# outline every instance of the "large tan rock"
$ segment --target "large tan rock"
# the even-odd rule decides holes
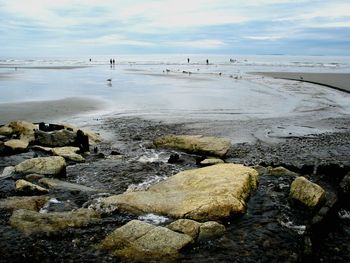
[[[79,147],[75,147],[67,146],[65,147],[57,147],[52,149],[52,153],[55,155],[61,156],[65,158],[76,162],[84,162],[85,160],[81,155],[77,153],[80,149]]]
[[[300,176],[301,177],[298,177],[293,181],[291,185],[289,197],[293,199],[297,200],[308,207],[313,208],[319,205],[324,201],[325,197],[325,191],[323,188],[316,184],[311,182],[304,177]]]
[[[22,179],[18,180],[17,180],[15,184],[16,191],[20,192],[29,193],[45,194],[48,193],[48,190],[42,187],[27,181]]]
[[[4,143],[5,146],[11,149],[11,151],[16,152],[22,152],[26,150],[29,144],[30,143],[26,140],[11,139],[13,140],[9,140]]]
[[[16,133],[20,135],[20,139],[23,140],[28,141],[29,143],[34,141],[35,139],[35,132],[36,126],[30,122],[18,120],[19,121],[13,121],[6,125],[9,127],[13,130],[13,133]]]
[[[198,135],[167,135],[155,139],[154,142],[155,146],[165,148],[169,148],[181,150],[191,153],[203,154],[217,156],[222,157],[226,155],[231,146],[231,143],[229,139]]]
[[[10,222],[11,226],[16,228],[26,234],[30,235],[30,234],[42,232],[47,233],[57,233],[57,232],[70,227],[82,227],[92,223],[96,222],[100,219],[100,215],[96,212],[88,209],[79,209],[74,211],[68,212],[39,213],[28,210],[19,209],[13,212],[12,216],[10,218]]]
[[[236,164],[220,164],[212,166],[181,172],[164,181],[152,186],[146,191],[129,192],[119,195],[111,196],[102,200],[102,205],[109,207],[113,207],[133,213],[139,214],[150,213],[164,215],[175,218],[184,218],[207,221],[230,217],[231,215],[244,213],[246,209],[246,205],[245,201],[248,197],[251,191],[257,187],[258,177],[257,171],[251,168]]]
[[[33,173],[49,175],[57,175],[62,173],[65,169],[66,165],[65,160],[63,157],[57,156],[53,156],[51,157],[42,157],[34,158],[26,160],[15,166],[15,170],[17,173],[28,174]]]
[[[23,209],[35,211],[39,211],[45,204],[49,199],[49,197],[47,196],[17,196],[13,197],[9,197],[0,201],[0,208],[11,210]]]
[[[199,233],[198,238],[200,240],[206,240],[221,236],[225,233],[226,229],[224,225],[220,224],[217,222],[211,221],[206,222],[201,224]]]
[[[0,129],[0,135],[7,136],[8,136],[14,133],[13,129],[7,125],[3,125],[5,126],[1,126]]]
[[[134,260],[165,260],[171,258],[176,258],[180,249],[192,242],[193,240],[190,236],[172,231],[164,227],[158,227],[136,220],[134,220],[117,229],[106,237],[101,243],[100,247],[111,251],[115,255]]]

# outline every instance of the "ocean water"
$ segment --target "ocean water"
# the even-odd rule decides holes
[[[222,119],[241,118],[255,118],[278,117],[302,111],[310,111],[331,105],[343,112],[349,113],[349,96],[341,92],[312,84],[268,78],[250,73],[275,71],[306,72],[350,73],[350,57],[304,57],[275,55],[267,56],[238,56],[222,55],[218,56],[190,55],[156,55],[124,56],[97,56],[78,58],[0,58],[0,103],[65,99],[69,97],[89,97],[105,101],[109,114],[124,116],[136,115],[187,118],[218,118]],[[116,62],[115,66],[110,67],[109,58],[114,58]],[[186,61],[190,57],[190,64]]]

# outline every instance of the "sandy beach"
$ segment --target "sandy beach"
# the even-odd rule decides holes
[[[32,122],[58,121],[75,115],[88,113],[102,109],[104,104],[102,101],[89,98],[74,97],[76,98],[68,98],[59,100],[43,101],[28,102],[6,103],[0,104],[0,124],[4,124],[10,121],[15,120],[24,120]]]
[[[260,72],[254,74],[259,74],[270,77],[291,80],[295,80],[312,83],[340,90],[346,92],[350,92],[350,73],[316,73],[294,72],[296,73],[290,72]]]

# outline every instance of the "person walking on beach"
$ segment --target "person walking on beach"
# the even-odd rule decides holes
[[[110,59],[110,64],[112,67],[112,59]]]
[[[113,61],[113,65],[115,65],[115,59],[113,59],[112,63]]]
[[[190,59],[188,57],[187,59],[188,63],[190,63]]]
[[[207,58],[206,62],[207,66],[209,64],[209,60]]]

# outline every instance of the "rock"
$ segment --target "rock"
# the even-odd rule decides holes
[[[214,221],[208,221],[204,223],[200,223],[193,220],[183,219],[179,219],[172,223],[166,227],[174,231],[186,234],[190,236],[195,240],[197,239],[203,241],[203,240],[207,240],[220,236],[222,236],[225,232],[226,231],[225,226]]]
[[[230,217],[231,215],[244,213],[246,209],[246,205],[245,201],[248,197],[251,191],[257,187],[258,179],[258,174],[254,169],[236,164],[218,164],[218,165],[185,171],[179,173],[155,185],[144,191],[130,192],[109,197],[101,200],[102,204],[108,207],[113,207],[133,213],[140,214],[152,213],[177,218],[184,218],[207,221]]]
[[[0,208],[2,208],[8,210],[27,209],[25,210],[39,211],[45,204],[49,199],[49,197],[45,196],[16,196],[14,197],[9,197],[0,201]]]
[[[35,134],[36,126],[30,122],[22,121],[18,120],[20,121],[15,121],[11,122],[8,124],[6,125],[12,129],[13,133],[19,134],[21,140],[27,141],[30,143],[34,141],[35,139]]]
[[[79,129],[76,134],[77,134],[76,141],[75,140],[75,145],[78,146],[82,153],[83,152],[89,152],[89,137],[86,135],[85,135],[83,131]]]
[[[224,163],[225,162],[221,159],[215,158],[207,158],[200,162],[200,165],[205,166],[213,165],[218,164]]]
[[[6,167],[5,167],[1,175],[0,174],[0,179],[3,178],[7,178],[12,176],[15,172],[15,167],[13,166],[8,166]]]
[[[317,184],[311,182],[304,177],[300,176],[301,177],[298,177],[293,181],[291,185],[289,197],[300,202],[308,207],[313,208],[319,205],[324,201],[325,197],[325,190]]]
[[[39,180],[39,183],[44,185],[50,189],[55,189],[69,191],[89,192],[97,192],[98,190],[88,187],[77,184],[67,182],[55,179],[49,178],[43,178]]]
[[[350,196],[350,172],[346,174],[340,183],[339,188],[340,188],[339,190],[341,191],[339,191],[341,195],[341,197],[345,199]]]
[[[65,170],[66,164],[64,158],[59,156],[54,156],[50,157],[40,157],[26,160],[15,166],[15,170],[17,173],[26,174],[35,173],[39,174],[52,175],[57,175],[61,174],[66,171]]]
[[[173,231],[183,233],[188,235],[192,237],[194,240],[197,239],[200,229],[201,223],[198,222],[193,220],[185,219],[179,219],[175,221],[166,227]]]
[[[218,223],[213,221],[210,221],[203,223],[200,225],[200,229],[198,237],[198,240],[208,240],[217,237],[221,236],[225,233],[226,229],[224,225]]]
[[[297,174],[281,166],[277,167],[273,167],[269,166],[267,168],[267,173],[268,175],[277,176],[297,176]]]
[[[179,155],[175,153],[176,154],[171,154],[167,162],[172,164],[175,163],[179,162],[179,158],[180,159]]]
[[[13,129],[10,127],[6,125],[2,126],[0,128],[0,135],[5,136],[9,136],[14,133]]]
[[[31,148],[37,150],[47,153],[52,153],[52,148],[50,147],[46,147],[38,145],[35,145],[31,146]]]
[[[25,176],[25,179],[30,182],[38,181],[39,180],[45,176],[41,174],[37,174],[33,173],[35,174],[29,174]]]
[[[57,147],[52,149],[52,153],[55,155],[61,156],[67,159],[77,162],[83,162],[86,160],[79,154],[76,153],[81,149],[77,147],[73,147],[67,146],[65,147]]]
[[[168,135],[157,138],[153,141],[156,147],[170,148],[175,149],[182,150],[191,153],[200,154],[204,154],[222,157],[226,155],[231,146],[231,143],[229,139],[213,137],[198,135]]]
[[[97,144],[98,143],[102,142],[100,135],[94,132],[84,128],[79,128],[73,125],[65,123],[61,124],[66,128],[70,129],[76,133],[79,129],[86,135],[89,137],[89,143],[93,145]]]
[[[193,240],[190,236],[172,231],[164,227],[157,227],[141,221],[134,220],[117,229],[106,237],[101,243],[100,247],[112,251],[114,255],[127,258],[133,260],[167,260],[170,258],[176,258],[180,249],[191,243]]]
[[[66,212],[40,213],[22,209],[13,212],[12,216],[10,218],[10,222],[11,226],[16,228],[22,232],[28,235],[42,232],[47,234],[56,233],[64,229],[71,227],[82,227],[95,222],[99,221],[100,216],[97,212],[87,209],[79,209],[74,211]]]
[[[42,146],[53,147],[61,147],[65,146],[74,145],[76,138],[76,133],[65,129],[56,131],[49,132],[45,132],[38,130],[35,133],[35,142],[40,145]]]
[[[22,152],[26,151],[27,148],[29,144],[29,142],[25,140],[12,139],[5,142],[4,145],[10,150],[8,151],[16,153],[18,152]]]
[[[34,184],[22,179],[16,181],[16,191],[21,192],[27,193],[44,194],[48,193],[48,190],[44,188]]]

